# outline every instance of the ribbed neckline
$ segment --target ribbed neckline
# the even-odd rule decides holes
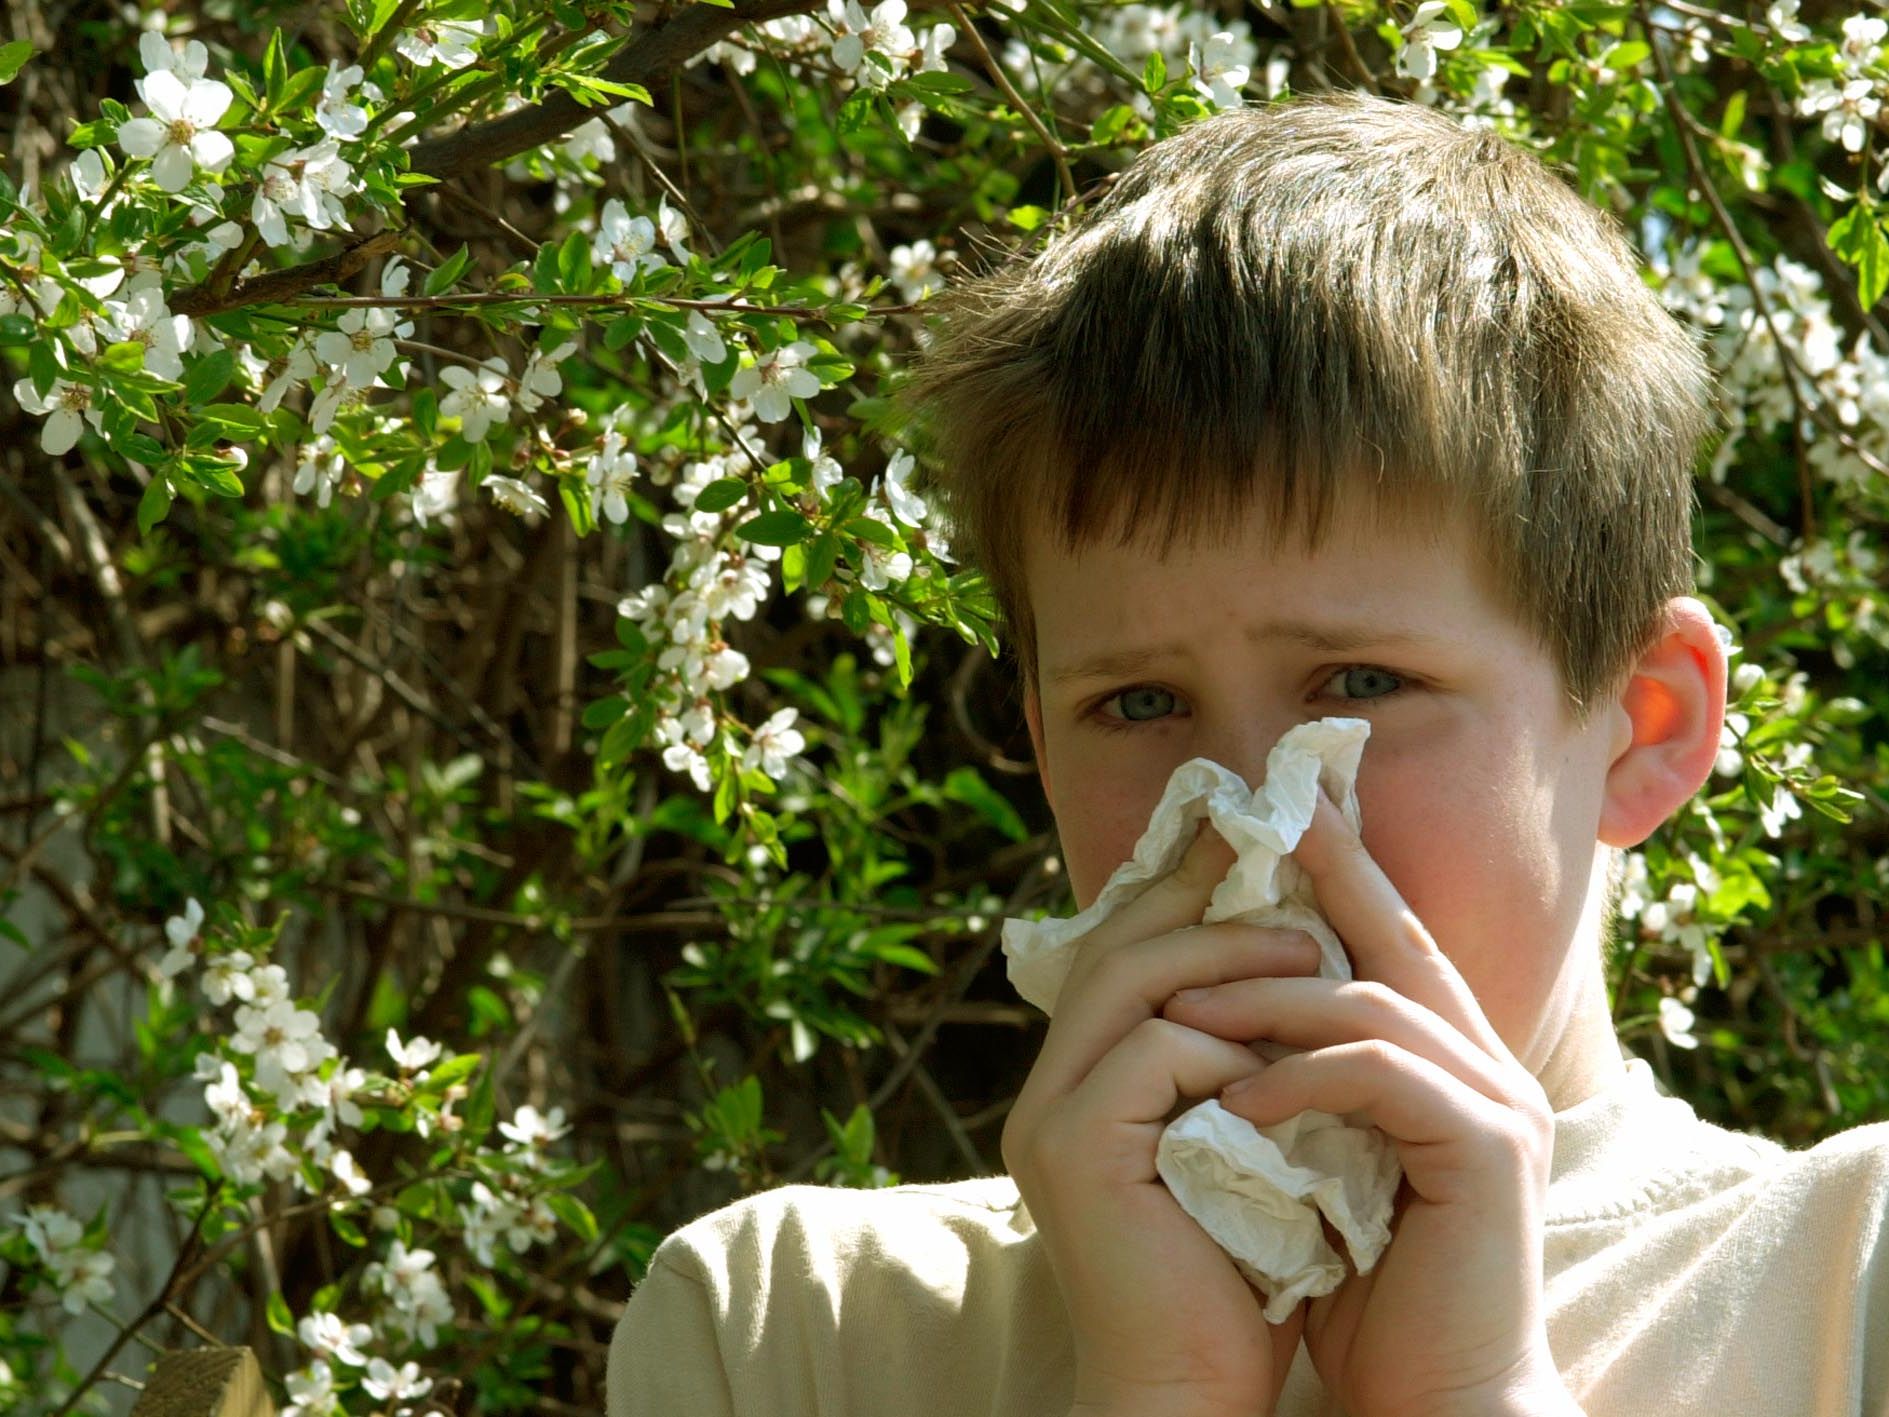
[[[1619,1216],[1656,1204],[1662,1195],[1705,1172],[1720,1172],[1727,1164],[1740,1171],[1759,1165],[1779,1148],[1776,1143],[1719,1128],[1699,1118],[1687,1101],[1664,1093],[1647,1061],[1626,1053],[1621,1073],[1606,1089],[1554,1115],[1555,1137],[1546,1222],[1567,1224]]]

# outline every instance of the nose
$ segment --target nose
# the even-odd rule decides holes
[[[1264,783],[1266,758],[1283,734],[1304,720],[1290,715],[1255,710],[1221,723],[1196,738],[1195,751],[1238,774],[1251,789]]]

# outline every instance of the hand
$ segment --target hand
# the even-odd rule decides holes
[[[1236,859],[1233,850],[1205,823],[1178,868],[1088,934],[1062,990],[1041,1052],[1009,1115],[1002,1138],[1003,1157],[1040,1232],[1073,1327],[1077,1411],[1243,1417],[1270,1413],[1299,1339],[1299,1321],[1271,1329],[1263,1320],[1261,1299],[1218,1245],[1181,1209],[1155,1171],[1156,1142],[1179,1104],[1205,1098],[1262,1067],[1251,1049],[1156,1016],[1175,990],[1258,976],[1309,976],[1317,971],[1318,947],[1305,934],[1229,923],[1198,926],[1213,891]]]
[[[1163,1017],[1238,1043],[1264,1039],[1306,1050],[1280,1059],[1220,1099],[1225,1108],[1264,1127],[1311,1108],[1368,1121],[1391,1137],[1404,1169],[1388,1248],[1370,1274],[1350,1274],[1334,1293],[1302,1304],[1306,1347],[1324,1383],[1352,1417],[1413,1417],[1492,1412],[1560,1413],[1577,1411],[1558,1378],[1547,1344],[1542,1293],[1542,1220],[1553,1149],[1553,1112],[1537,1080],[1496,1034],[1470,988],[1324,795],[1295,857],[1309,875],[1324,914],[1348,948],[1357,981],[1299,978],[1237,980],[1165,1005]]]

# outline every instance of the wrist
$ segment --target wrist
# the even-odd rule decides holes
[[[1585,1417],[1583,1410],[1568,1391],[1551,1361],[1544,1359],[1524,1376],[1481,1398],[1454,1410],[1462,1417]]]

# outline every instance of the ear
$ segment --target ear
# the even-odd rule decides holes
[[[1032,744],[1034,758],[1045,798],[1054,816],[1055,808],[1047,760],[1039,694],[1034,682],[1026,682],[1024,686],[1025,714]]]
[[[1635,664],[1610,713],[1623,720],[1606,778],[1598,836],[1605,845],[1625,848],[1639,845],[1698,790],[1710,774],[1718,751],[1725,710],[1727,674],[1725,649],[1709,610],[1693,597],[1676,597],[1667,603],[1660,635]]]

